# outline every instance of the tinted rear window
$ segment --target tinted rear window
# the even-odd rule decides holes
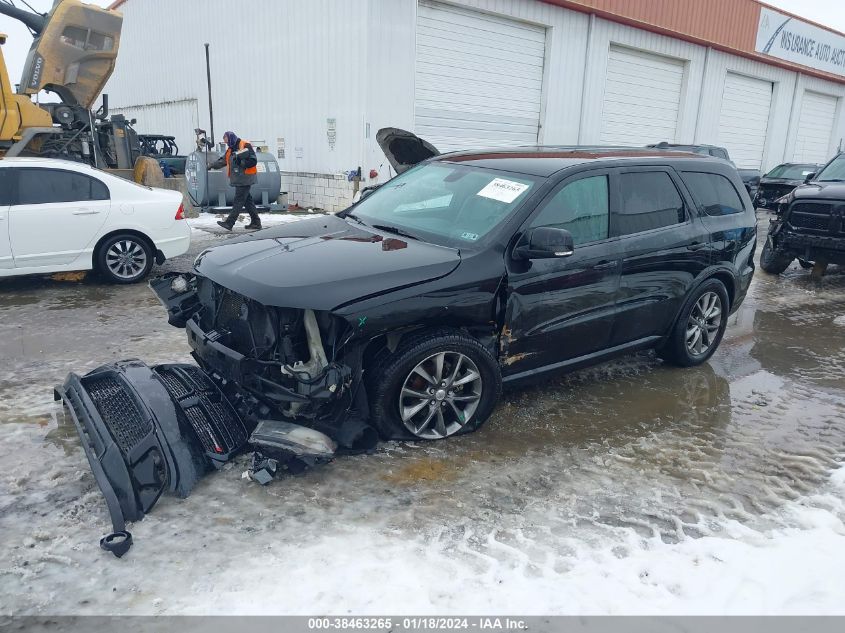
[[[728,178],[718,174],[698,172],[683,172],[683,178],[694,198],[702,210],[710,216],[719,216],[740,213],[745,209],[739,194]]]
[[[18,189],[17,204],[42,204],[99,200],[109,200],[109,192],[106,186],[98,180],[81,173],[53,169],[31,168],[16,169],[18,181]]]
[[[683,201],[669,174],[664,171],[623,173],[620,177],[622,202],[621,210],[616,216],[616,229],[620,235],[636,233],[673,225],[684,222],[685,218]]]
[[[11,196],[12,192],[11,181],[11,169],[0,169],[0,206],[6,206],[11,204]]]

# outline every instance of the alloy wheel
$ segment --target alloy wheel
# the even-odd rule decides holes
[[[105,261],[107,266],[112,274],[121,279],[128,280],[136,277],[142,273],[145,269],[147,264],[147,255],[142,245],[135,241],[127,239],[123,239],[115,242],[107,251]]]
[[[686,332],[686,346],[690,354],[694,356],[701,356],[708,352],[716,340],[722,321],[722,302],[718,294],[714,292],[706,292],[697,300],[689,316]]]
[[[466,355],[456,352],[439,352],[426,358],[414,367],[403,382],[399,397],[399,413],[404,426],[415,436],[424,439],[440,439],[454,434],[467,425],[472,419],[478,407],[482,392],[482,377],[477,365]]]

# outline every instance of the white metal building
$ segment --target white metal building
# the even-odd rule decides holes
[[[768,169],[783,161],[825,162],[838,148],[845,133],[845,36],[748,0],[712,0],[705,15],[694,0],[544,0],[228,0],[121,0],[114,5],[125,17],[116,71],[106,88],[113,110],[137,118],[137,130],[175,135],[184,153],[192,149],[195,127],[209,128],[204,42],[209,42],[216,139],[228,128],[277,154],[290,202],[334,210],[344,207],[353,193],[345,174],[360,166],[366,181],[371,168],[384,180],[392,175],[374,139],[377,129],[390,126],[413,130],[443,151],[492,146],[602,144],[637,146],[658,141],[725,145],[738,167]],[[718,38],[710,35],[716,22],[731,25]],[[810,36],[818,48],[806,49]],[[625,3],[624,13],[612,9]]]

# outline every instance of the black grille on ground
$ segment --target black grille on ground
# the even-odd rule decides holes
[[[224,456],[242,447],[247,442],[247,432],[240,418],[218,388],[202,370],[193,366],[164,365],[155,367],[156,372],[171,395],[182,409],[188,422],[195,432],[205,451],[210,454]]]
[[[831,222],[833,209],[833,205],[822,203],[798,203],[792,206],[789,222],[796,228],[819,232],[828,232],[831,228]]]
[[[112,376],[94,376],[84,379],[84,385],[104,422],[108,427],[122,452],[127,455],[152,431],[152,423],[143,416],[133,398],[123,385],[121,381]]]
[[[192,391],[186,387],[172,372],[158,372],[159,377],[161,378],[170,394],[177,399],[189,394]]]

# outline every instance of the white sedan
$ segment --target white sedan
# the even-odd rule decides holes
[[[146,277],[154,263],[183,254],[189,249],[191,230],[184,218],[181,193],[145,187],[83,164],[53,159],[29,158],[2,158],[0,162],[0,277],[94,269],[111,282],[124,284],[140,281]]]

